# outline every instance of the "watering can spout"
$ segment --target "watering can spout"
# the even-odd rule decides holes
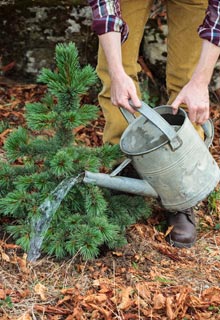
[[[146,180],[137,179],[119,176],[113,176],[113,177],[107,174],[101,173],[95,173],[87,171],[86,170],[83,182],[89,184],[93,184],[97,186],[102,187],[108,188],[119,191],[143,196],[147,196],[157,198],[158,196],[157,192],[148,184]]]

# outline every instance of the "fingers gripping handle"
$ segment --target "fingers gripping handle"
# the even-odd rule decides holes
[[[129,124],[133,122],[136,118],[134,114],[130,113],[127,109],[120,107],[120,110],[126,120]]]

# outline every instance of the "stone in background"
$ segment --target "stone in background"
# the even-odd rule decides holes
[[[0,73],[14,80],[21,80],[27,82],[36,80],[36,77],[42,67],[54,68],[54,53],[55,45],[59,42],[66,42],[71,41],[75,42],[79,51],[80,61],[82,65],[90,64],[95,67],[97,59],[98,39],[91,29],[92,19],[92,14],[86,0],[0,0]],[[148,81],[145,91],[151,90],[153,96],[165,96],[165,83],[166,51],[166,40],[167,30],[166,17],[161,0],[156,0],[152,9],[152,15],[146,26],[141,48],[140,53],[144,58],[156,82],[156,86],[150,81]],[[220,67],[218,63],[213,76],[210,88],[211,91],[218,99],[220,87],[219,73]],[[158,27],[158,18],[160,22]]]
[[[4,66],[12,62],[16,62],[14,66],[11,70],[7,72],[7,76],[17,79],[22,77],[27,81],[33,81],[41,68],[46,67],[53,68],[54,62],[53,58],[55,46],[58,42],[66,42],[71,41],[75,42],[79,51],[80,63],[84,65],[89,63],[93,65],[96,64],[98,41],[97,37],[91,30],[91,11],[84,1],[80,2],[84,4],[72,4],[77,2],[75,1],[19,1],[5,0],[0,2],[0,47],[1,65]]]

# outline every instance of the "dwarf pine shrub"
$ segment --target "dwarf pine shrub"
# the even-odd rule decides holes
[[[121,154],[118,145],[105,145],[98,147],[90,148],[77,141],[73,129],[81,125],[85,125],[97,118],[98,110],[96,106],[82,103],[82,98],[97,81],[95,70],[90,66],[80,67],[78,53],[74,43],[68,44],[58,44],[55,51],[56,71],[45,68],[42,69],[38,77],[38,82],[46,84],[47,92],[40,102],[27,103],[25,113],[27,128],[19,127],[10,134],[5,143],[4,150],[8,161],[0,162],[0,215],[10,218],[5,226],[6,230],[12,235],[25,251],[29,250],[31,236],[34,232],[31,221],[40,216],[39,206],[62,180],[88,170],[94,172],[98,172],[100,168],[110,169]],[[143,198],[139,196],[118,195],[113,196],[109,190],[102,189],[96,186],[78,183],[66,196],[53,216],[50,226],[45,235],[42,247],[42,251],[50,255],[54,255],[59,258],[80,253],[83,259],[90,259],[97,256],[102,245],[113,248],[120,246],[126,242],[125,232],[126,227],[134,223],[139,219],[149,216],[150,210]]]

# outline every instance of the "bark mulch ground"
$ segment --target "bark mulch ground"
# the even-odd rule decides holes
[[[194,247],[190,249],[179,249],[169,246],[165,241],[162,230],[163,220],[163,211],[156,202],[150,199],[154,213],[148,220],[131,226],[127,231],[128,244],[117,251],[103,251],[100,257],[92,261],[83,262],[76,256],[68,260],[57,261],[51,257],[46,256],[33,263],[29,263],[24,252],[3,232],[0,239],[0,319],[21,320],[39,319],[57,320],[64,319],[68,320],[101,319],[109,320],[114,319],[128,320],[139,319],[220,319],[220,235],[219,230],[220,202],[217,198],[217,192],[209,199],[199,204],[196,211],[198,230],[198,239]],[[5,139],[12,130],[19,125],[25,126],[24,111],[26,102],[38,101],[45,91],[45,87],[40,85],[8,83],[4,79],[0,79],[0,125],[2,126],[0,136],[0,154],[4,158],[3,146]],[[77,128],[76,133],[79,139],[89,146],[101,145],[104,120],[101,112],[99,119],[92,122],[89,126]],[[211,114],[215,128],[215,136],[213,144],[210,150],[219,164],[220,150],[220,123],[219,106],[212,105]]]

